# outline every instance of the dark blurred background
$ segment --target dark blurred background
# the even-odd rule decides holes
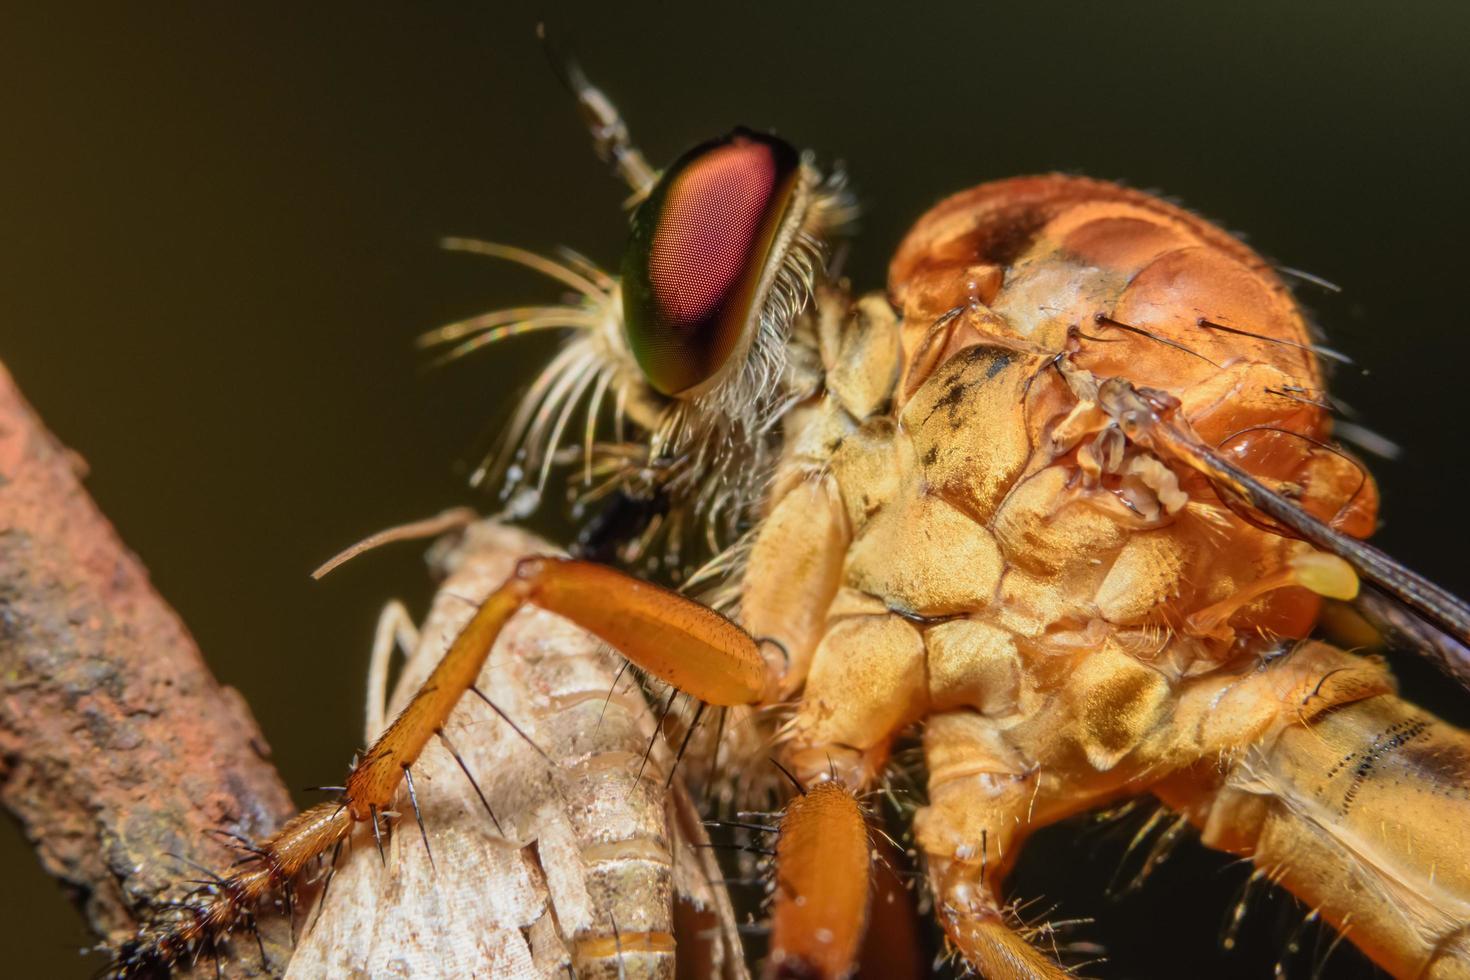
[[[1462,594],[1470,593],[1462,474],[1470,220],[1469,6],[1455,3],[1341,4],[772,4],[768,5],[546,4],[128,5],[98,3],[0,11],[0,355],[52,428],[91,463],[90,489],[192,628],[216,673],[248,698],[293,788],[334,781],[360,743],[365,662],[377,609],[395,595],[420,612],[430,590],[416,545],[389,547],[313,584],[307,571],[360,535],[459,503],[491,504],[465,488],[464,474],[550,342],[529,337],[432,373],[411,346],[420,331],[464,315],[556,295],[549,283],[501,264],[437,250],[439,236],[462,233],[544,250],[562,242],[615,267],[624,233],[621,187],[604,174],[532,33],[544,17],[618,103],[655,164],[737,122],[771,129],[848,165],[866,212],[849,268],[860,286],[881,286],[886,259],[906,226],[939,196],[987,178],[1060,168],[1164,191],[1247,236],[1264,253],[1344,285],[1343,295],[1300,289],[1336,346],[1358,359],[1335,388],[1367,423],[1404,447],[1402,459],[1376,464],[1385,502],[1384,547]],[[1122,840],[1063,830],[1034,845],[1019,882],[1069,916],[1095,917],[1078,935],[1107,943],[1112,961],[1088,972],[1116,976],[1266,976],[1301,913],[1277,902],[1252,915],[1239,949],[1221,953],[1218,928],[1248,869],[1187,847],[1140,896],[1109,903],[1099,893],[1121,858]],[[13,829],[0,829],[0,972],[14,976],[85,976],[96,966],[76,954],[91,938]],[[1470,698],[1399,658],[1416,696],[1465,721]],[[1339,949],[1324,975],[1364,974],[1353,954]]]

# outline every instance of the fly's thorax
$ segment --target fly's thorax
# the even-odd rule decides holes
[[[1267,649],[1262,637],[1304,636],[1315,620],[1316,597],[1285,588],[1245,602],[1228,629],[1194,629],[1191,616],[1233,598],[1284,568],[1301,545],[1243,522],[1216,502],[1192,501],[1165,467],[1140,466],[1114,484],[1090,477],[1074,451],[1057,454],[1050,434],[1073,414],[1059,411],[1041,426],[1029,414],[1039,406],[1061,405],[1064,383],[1040,356],[977,346],[951,357],[900,410],[858,423],[837,442],[824,469],[791,484],[774,505],[751,551],[744,591],[744,624],[759,636],[777,638],[789,665],[783,696],[802,691],[795,720],[788,730],[791,763],[812,762],[812,776],[836,763],[844,779],[861,784],[880,770],[891,737],[911,722],[954,710],[977,715],[1001,731],[1013,730],[1025,764],[1068,757],[1088,771],[1107,774],[1160,733],[1184,688],[1201,676],[1229,670]],[[1146,459],[1129,447],[1121,460]]]
[[[1259,653],[1281,638],[1305,636],[1314,625],[1320,599],[1283,578],[1307,548],[1236,513],[1209,483],[1130,440],[1096,397],[1109,376],[1164,390],[1179,401],[1182,421],[1240,465],[1345,531],[1366,533],[1375,511],[1371,480],[1321,442],[1329,431],[1308,330],[1285,290],[1246,247],[1185,212],[1110,185],[1050,177],[949,201],[920,223],[896,259],[890,297],[901,307],[900,321],[871,298],[867,315],[828,316],[815,326],[828,389],[788,414],[783,463],[746,569],[742,615],[752,632],[777,640],[790,666],[783,694],[806,688],[790,735],[798,744],[847,746],[863,757],[855,771],[873,771],[895,728],[937,710],[963,708],[1014,725],[1060,704],[1081,727],[1072,738],[1094,768],[1111,768],[1163,717],[1178,685]],[[975,216],[988,194],[1005,201],[1005,214]],[[896,337],[892,371],[884,357]]]
[[[921,624],[974,617],[1039,650],[1075,646],[1110,629],[1136,633],[1131,642],[1155,656],[1192,611],[1222,600],[1283,565],[1298,545],[1245,523],[1216,502],[1191,498],[1175,472],[1135,446],[1093,447],[1110,422],[1094,408],[1080,404],[1048,359],[992,341],[955,351],[904,401],[860,419],[832,391],[790,414],[787,456],[745,574],[744,622],[758,635],[779,637],[799,678],[840,590]],[[1304,632],[1316,611],[1312,601],[1284,604],[1268,595],[1253,621],[1289,636]],[[1218,658],[1227,640],[1195,636],[1188,655]]]
[[[1197,216],[1149,195],[1094,180],[1047,175],[982,185],[941,202],[918,222],[900,247],[890,268],[890,294],[903,313],[906,372],[902,390],[911,393],[946,356],[992,337],[1030,350],[1067,354],[1071,365],[1099,379],[1122,377],[1135,386],[1162,390],[1179,400],[1181,414],[1202,440],[1339,530],[1362,537],[1373,530],[1377,501],[1372,481],[1358,464],[1323,445],[1330,435],[1329,401],[1311,330],[1287,289],[1266,262],[1235,238]]]

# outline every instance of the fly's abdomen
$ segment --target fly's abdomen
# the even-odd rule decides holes
[[[1470,789],[1470,736],[1388,693],[1320,712],[1302,724],[1287,727],[1273,743],[1244,754],[1212,797],[1183,808],[1201,826],[1206,844],[1252,858],[1261,873],[1286,886],[1394,975],[1438,978],[1465,977],[1470,953]]]

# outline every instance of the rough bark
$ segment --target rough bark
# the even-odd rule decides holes
[[[263,738],[241,696],[213,679],[185,625],[151,586],[142,563],[128,550],[81,486],[79,460],[48,433],[0,365],[0,802],[16,817],[47,870],[62,882],[99,935],[115,940],[127,936],[155,902],[178,894],[178,881],[199,875],[173,854],[207,867],[223,868],[239,855],[213,832],[225,830],[251,838],[263,837],[294,811],[289,796],[270,762]],[[259,973],[257,958],[244,958],[227,973],[247,977]],[[273,962],[283,964],[287,955],[268,930]]]

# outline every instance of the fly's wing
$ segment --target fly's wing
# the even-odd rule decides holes
[[[1347,561],[1365,579],[1382,591],[1382,595],[1367,594],[1362,606],[1369,619],[1386,629],[1406,635],[1418,649],[1463,686],[1470,690],[1470,604],[1392,559],[1382,551],[1319,520],[1236,465],[1198,438],[1175,412],[1177,401],[1167,394],[1138,388],[1116,377],[1104,383],[1099,390],[1100,404],[1117,420],[1128,437],[1208,478],[1225,501],[1249,506],[1277,523],[1283,530]],[[1383,594],[1405,605],[1421,622],[1384,601]]]
[[[444,727],[448,739],[431,744],[412,771],[422,833],[406,786],[395,806],[399,815],[381,859],[370,832],[359,831],[350,850],[340,855],[320,907],[310,911],[287,977],[343,976],[673,977],[676,924],[694,924],[677,938],[682,973],[739,980],[747,977],[731,907],[697,816],[678,779],[665,791],[671,759],[636,682],[618,673],[622,662],[597,641],[549,613],[531,609],[509,623],[476,686],[494,705],[470,694]],[[389,717],[402,708],[484,596],[505,580],[518,557],[554,550],[527,534],[482,521],[436,552],[436,562],[447,575],[389,704]],[[639,771],[651,743],[652,757]]]

